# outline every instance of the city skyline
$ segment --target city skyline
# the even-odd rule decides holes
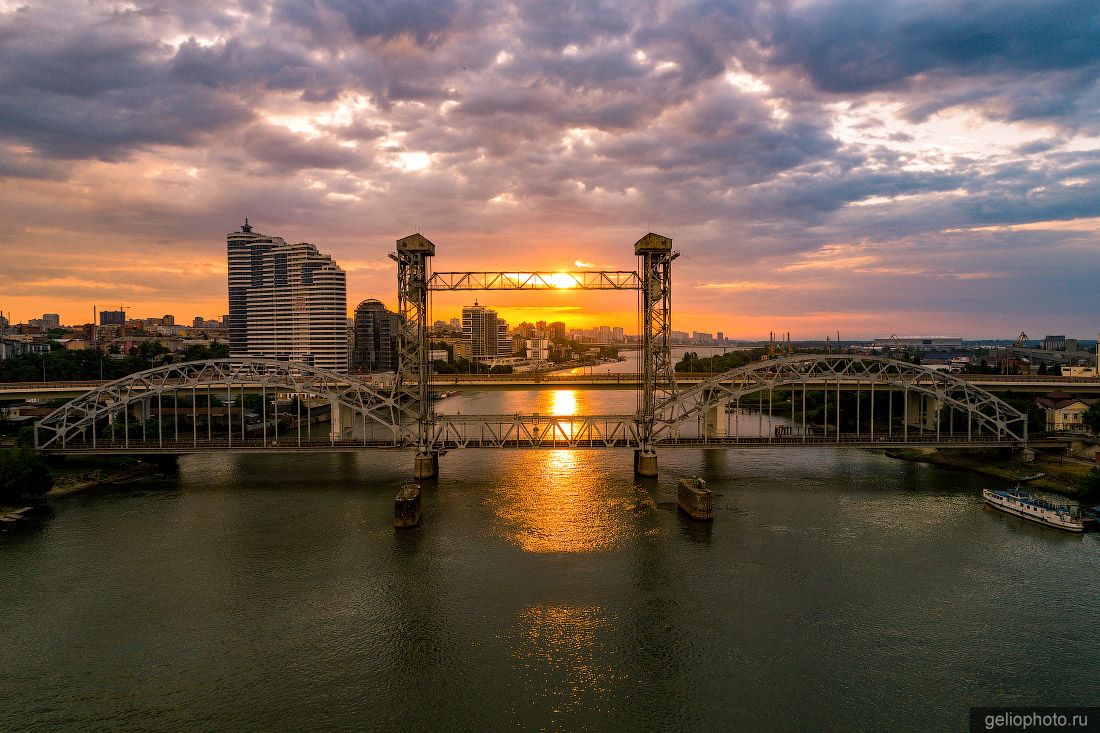
[[[676,323],[741,339],[788,331],[796,338],[819,338],[837,331],[863,339],[892,333],[1006,337],[1021,332],[1095,334],[1088,275],[1100,269],[1100,125],[1100,46],[1093,3],[990,2],[976,6],[838,2],[691,4],[628,3],[505,9],[466,1],[415,4],[375,16],[343,3],[227,3],[215,6],[136,1],[118,6],[55,0],[32,5],[1,1],[0,174],[5,200],[0,306],[22,320],[57,311],[64,321],[89,321],[92,304],[120,303],[144,313],[226,313],[221,237],[245,218],[292,241],[313,241],[349,272],[348,303],[374,297],[393,307],[395,278],[388,254],[397,238],[420,230],[439,246],[436,269],[634,269],[631,243],[650,229],[671,237],[683,255],[674,267]],[[510,294],[494,305],[508,322],[562,316],[629,327],[636,319],[632,299],[572,293],[541,296]],[[450,317],[463,305],[438,297],[434,316]]]

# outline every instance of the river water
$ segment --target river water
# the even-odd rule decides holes
[[[412,469],[410,453],[191,456],[181,459],[177,476],[57,499],[50,517],[0,535],[0,707],[4,730],[502,730],[962,730],[971,705],[1097,704],[1100,677],[1095,631],[1100,624],[1100,596],[1095,592],[1100,535],[1073,536],[983,508],[978,493],[989,480],[857,450],[816,448],[791,450],[662,451],[658,480],[635,481],[629,451],[456,451],[442,458],[439,484],[424,486],[425,521],[413,531],[392,528],[392,497]],[[449,398],[440,404],[458,412],[633,412],[633,392],[485,392]],[[714,525],[692,523],[675,510],[675,477],[699,474],[717,491]]]

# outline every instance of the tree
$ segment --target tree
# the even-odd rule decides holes
[[[32,448],[15,448],[0,451],[0,504],[10,505],[30,501],[39,501],[53,486],[53,480],[48,467],[42,459]]]
[[[1084,501],[1094,500],[1100,496],[1100,468],[1095,467],[1079,482],[1079,500]]]
[[[1083,424],[1096,434],[1100,434],[1100,399],[1094,402],[1082,416]]]

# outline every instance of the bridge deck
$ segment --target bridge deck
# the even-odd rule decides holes
[[[130,441],[129,445],[119,442],[98,441],[94,447],[90,443],[47,449],[43,453],[59,455],[104,454],[135,455],[179,455],[216,452],[266,453],[287,452],[348,452],[364,450],[392,450],[415,449],[415,445],[380,440],[316,439],[291,440],[278,442],[249,439],[229,442],[224,440],[176,441]],[[658,448],[713,448],[717,449],[806,448],[831,448],[841,447],[875,449],[894,447],[978,448],[1019,447],[1013,440],[961,435],[910,435],[907,440],[902,436],[875,436],[842,434],[838,436],[776,437],[761,436],[672,438],[655,442]],[[462,448],[505,449],[599,450],[613,448],[622,449],[637,448],[636,442],[626,439],[603,440],[521,439],[499,440],[473,438],[463,441],[443,441],[431,448],[440,452]]]

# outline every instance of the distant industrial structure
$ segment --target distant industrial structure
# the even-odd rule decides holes
[[[302,363],[339,372],[347,372],[349,367],[347,330],[346,275],[330,256],[320,254],[315,245],[303,242],[291,244],[279,237],[255,233],[246,219],[240,230],[227,235],[229,306],[228,322],[231,359],[271,358]]]
[[[874,338],[870,348],[887,350],[896,349],[926,351],[948,351],[962,348],[962,339],[957,337],[909,337],[903,338],[894,336],[879,338]]]

